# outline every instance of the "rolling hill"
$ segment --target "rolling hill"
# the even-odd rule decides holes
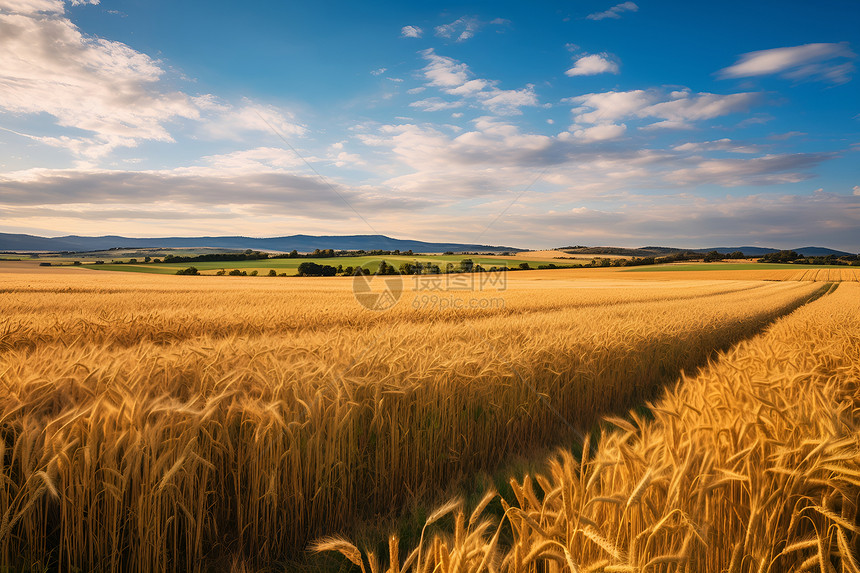
[[[105,250],[115,248],[198,248],[247,249],[288,252],[294,250],[301,252],[311,252],[317,249],[352,250],[410,250],[421,253],[454,252],[513,252],[524,250],[511,247],[453,243],[435,243],[412,240],[402,240],[380,235],[360,235],[326,236],[297,235],[267,238],[258,238],[238,236],[136,238],[110,235],[94,237],[72,235],[52,238],[23,234],[12,234],[0,233],[0,251],[12,252],[41,251],[64,251],[79,252]]]

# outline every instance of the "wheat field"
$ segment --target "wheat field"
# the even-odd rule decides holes
[[[852,268],[831,268],[829,269],[810,269],[797,272],[792,276],[791,280],[810,281],[816,281],[857,282],[860,278],[860,271]]]
[[[0,274],[0,410],[4,435],[0,492],[0,565],[12,570],[203,571],[230,557],[261,567],[302,551],[312,540],[397,511],[416,499],[433,499],[451,480],[495,467],[511,455],[571,442],[601,419],[657,397],[661,387],[763,329],[831,287],[808,281],[582,279],[575,273],[533,272],[511,279],[506,291],[458,293],[459,297],[492,296],[504,302],[487,309],[416,309],[405,301],[386,312],[367,311],[354,302],[349,279],[296,279],[272,282],[264,278],[130,276],[85,272],[46,275]],[[698,451],[699,442],[655,444],[657,431],[636,428],[616,447],[644,462],[578,462],[562,455],[544,480],[550,496],[512,500],[507,523],[524,539],[506,558],[491,541],[492,526],[477,514],[468,537],[489,564],[509,570],[542,570],[547,559],[536,547],[562,554],[559,542],[581,563],[640,568],[640,553],[629,553],[630,539],[661,520],[665,531],[681,531],[697,507],[671,497],[679,511],[661,514],[665,502],[656,498],[675,468],[666,458],[648,474],[646,495],[634,503],[623,488],[641,483],[653,456]],[[429,558],[421,554],[419,569],[445,560],[445,537],[427,538]],[[618,434],[607,434],[589,459],[609,457]],[[857,293],[846,285],[808,308]],[[648,546],[665,552],[682,551],[658,535]],[[587,513],[566,504],[600,498],[617,500],[593,503]],[[714,458],[712,467],[739,473],[739,468]],[[608,557],[582,539],[603,540]],[[569,526],[592,518],[595,531]],[[714,432],[715,420],[690,420]],[[735,540],[737,524],[719,514],[732,528],[725,535]],[[707,505],[708,516],[729,510]],[[690,460],[684,480],[699,469]],[[686,549],[698,556],[688,535]],[[683,439],[706,439],[688,432]]]
[[[363,556],[353,544],[341,539],[322,539],[316,549],[340,551],[363,570],[375,571],[596,571],[615,572],[674,571],[782,572],[786,571],[857,572],[860,549],[860,335],[860,286],[849,282],[779,321],[763,333],[724,352],[695,378],[684,377],[649,408],[655,419],[609,417],[596,443],[587,442],[579,459],[563,449],[548,461],[548,472],[511,481],[514,495],[501,501],[504,511],[499,523],[480,515],[497,494],[490,490],[467,519],[461,500],[453,500],[429,517],[428,526],[450,512],[455,515],[453,531],[436,532],[411,550],[400,563],[397,540],[392,538],[386,569],[372,552]]]
[[[651,392],[635,382],[671,376],[704,360],[712,347],[739,339],[803,300],[813,289],[802,284],[679,284],[677,289],[610,288],[510,290],[504,309],[465,316],[466,311],[418,312],[405,305],[385,314],[366,312],[352,302],[348,284],[317,281],[289,289],[206,282],[99,280],[83,275],[63,288],[22,286],[3,297],[3,422],[8,452],[1,506],[8,526],[1,531],[4,562],[54,560],[63,566],[102,569],[194,568],[207,552],[240,550],[262,562],[302,546],[309,538],[342,527],[354,515],[383,511],[461,472],[490,465],[517,449],[555,442],[568,425],[583,426],[619,401],[633,403]],[[672,301],[683,301],[683,314]]]

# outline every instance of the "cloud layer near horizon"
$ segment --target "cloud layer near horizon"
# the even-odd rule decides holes
[[[293,233],[310,219],[315,234],[343,234],[347,231],[370,232],[341,199],[343,195],[360,213],[369,213],[375,231],[390,234],[406,220],[415,237],[453,236],[464,242],[477,241],[490,244],[529,245],[537,226],[549,237],[586,236],[591,244],[651,245],[656,237],[673,246],[737,246],[751,225],[757,227],[757,244],[781,246],[831,245],[837,248],[851,248],[846,239],[856,232],[856,223],[860,215],[860,196],[817,191],[804,195],[771,192],[748,196],[727,195],[709,201],[682,193],[637,196],[619,190],[601,209],[561,205],[566,197],[531,197],[513,206],[514,216],[505,220],[502,234],[483,234],[494,212],[500,211],[512,196],[487,198],[484,213],[465,209],[454,215],[447,208],[450,198],[404,196],[393,201],[383,188],[351,188],[337,184],[337,194],[316,179],[283,173],[209,174],[201,172],[60,171],[31,172],[17,180],[0,180],[0,191],[6,198],[0,212],[5,221],[28,220],[34,229],[62,227],[68,234],[127,234],[127,223],[144,220],[148,230],[142,236],[172,235],[177,221],[188,219],[187,234],[212,234],[214,228],[230,234],[269,236]],[[487,183],[482,177],[504,177],[503,173],[476,174],[475,186]],[[90,232],[93,224],[106,224],[99,233]],[[545,246],[563,246],[549,241]],[[556,208],[544,210],[549,202]],[[814,229],[799,234],[798,229]]]

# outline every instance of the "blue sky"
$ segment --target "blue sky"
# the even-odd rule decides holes
[[[259,2],[248,5],[220,2],[0,0],[0,231],[41,234],[208,235],[364,234],[545,248],[571,244],[707,246],[755,245],[785,247],[820,245],[860,252],[860,93],[856,69],[860,47],[860,5],[856,2],[682,2],[456,3]]]

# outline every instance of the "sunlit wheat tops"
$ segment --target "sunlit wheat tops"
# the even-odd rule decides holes
[[[265,564],[302,550],[316,537],[341,531],[353,520],[396,511],[416,498],[429,499],[449,478],[494,466],[512,454],[570,439],[570,427],[586,429],[603,413],[622,410],[654,396],[660,385],[705,362],[716,348],[727,348],[802,304],[821,287],[821,283],[713,281],[564,284],[563,289],[525,280],[505,293],[505,306],[481,312],[458,310],[419,312],[403,304],[386,313],[365,312],[352,298],[347,280],[307,279],[273,287],[220,282],[221,277],[157,277],[98,280],[71,274],[63,288],[5,279],[0,322],[0,400],[4,453],[0,460],[0,558],[6,567],[106,571],[198,570],[218,557],[239,555],[250,563]],[[699,434],[678,430],[678,458],[662,453],[650,430],[644,439],[634,432],[617,448],[639,451],[636,464],[612,462],[603,452],[582,470],[560,461],[551,486],[575,489],[549,497],[544,513],[528,502],[509,520],[528,543],[511,563],[538,559],[536,530],[546,529],[549,551],[581,564],[598,558],[621,564],[653,553],[651,545],[672,552],[718,552],[692,511],[686,504],[693,480],[672,482],[673,463],[700,472],[684,451],[706,456]],[[478,545],[456,558],[464,568],[493,561],[492,529],[468,519],[449,541],[424,540],[430,544],[415,556],[415,565],[434,563],[464,543],[487,538],[490,550]],[[713,482],[727,479],[725,490],[742,496],[744,466],[711,456]],[[682,510],[669,517],[650,543],[636,538],[667,505],[653,496],[664,490]],[[698,498],[714,525],[734,540],[737,526],[709,497]],[[768,433],[755,443],[753,414],[745,414],[735,430],[744,434],[717,433],[715,441],[747,439],[764,449]],[[618,501],[587,503],[564,475],[585,479],[599,496]],[[695,532],[690,540],[675,547],[657,539],[680,530]],[[842,511],[833,499],[815,499],[822,511]],[[803,511],[814,520],[829,520],[811,506]],[[790,468],[797,455],[777,450]],[[823,530],[835,548],[839,535]],[[791,480],[772,471],[766,479]],[[669,456],[652,468],[647,460]],[[811,520],[791,526],[806,531]]]

